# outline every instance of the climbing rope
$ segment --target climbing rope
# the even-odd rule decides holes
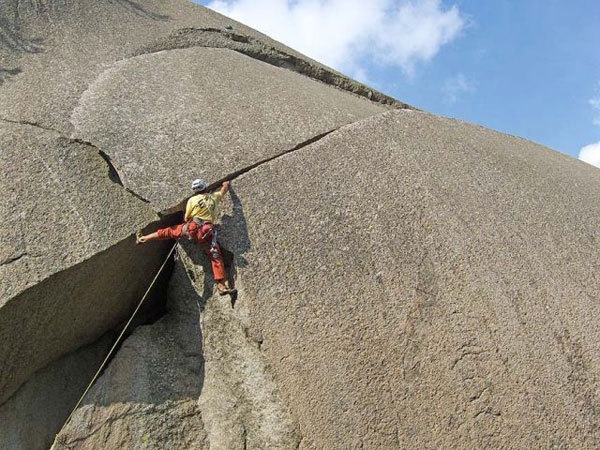
[[[75,406],[66,420],[60,429],[57,433],[53,444],[50,450],[54,449],[56,444],[59,443],[64,446],[67,446],[62,442],[58,442],[58,438],[60,434],[68,424],[72,418],[75,412],[79,407],[91,388],[94,384],[120,342],[124,335],[146,298],[177,246],[177,241],[172,247],[158,271],[126,324],[115,342],[102,363]]]

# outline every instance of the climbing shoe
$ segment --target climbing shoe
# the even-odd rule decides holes
[[[219,293],[219,295],[223,296],[226,295],[233,295],[237,294],[237,289],[217,289]]]

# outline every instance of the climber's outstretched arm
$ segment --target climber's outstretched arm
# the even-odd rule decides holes
[[[136,236],[136,243],[141,244],[139,243],[144,243],[150,241],[159,239],[159,237],[158,232],[154,232],[147,235],[140,235],[141,233]]]
[[[220,191],[223,197],[227,192],[228,192],[230,184],[230,181],[227,181],[223,182],[223,183]]]

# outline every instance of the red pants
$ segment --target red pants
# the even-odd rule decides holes
[[[202,230],[194,221],[188,223],[187,233],[190,237],[201,245],[205,253],[211,262],[214,279],[217,281],[225,280],[226,276],[221,249],[219,245],[215,242],[215,251],[211,253],[211,244],[213,233],[213,224],[207,223],[202,226]],[[181,224],[157,230],[158,237],[162,240],[171,239],[179,239],[185,236],[182,231],[184,224]]]

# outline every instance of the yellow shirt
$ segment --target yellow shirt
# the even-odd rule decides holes
[[[201,220],[209,221],[214,223],[216,221],[217,211],[217,206],[220,202],[222,198],[221,191],[216,191],[218,192],[205,194],[205,193],[196,195],[190,198],[187,203],[186,208],[185,216],[184,220],[187,221],[193,218],[197,218]]]

